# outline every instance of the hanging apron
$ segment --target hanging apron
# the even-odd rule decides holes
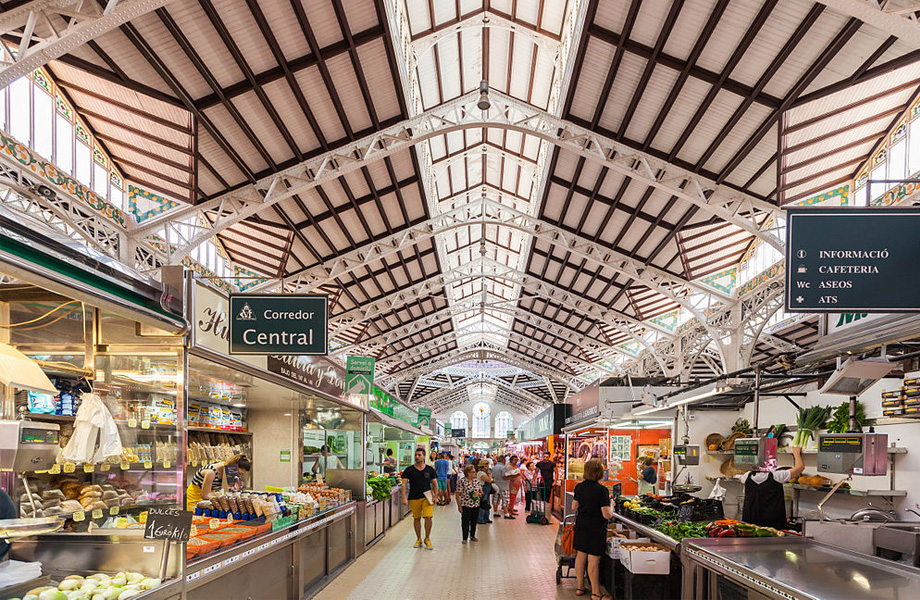
[[[765,481],[759,484],[754,481],[755,472],[751,472],[745,482],[745,495],[742,514],[742,520],[747,523],[753,524],[763,527],[771,527],[782,530],[787,528],[787,521],[783,485],[774,479],[772,472],[768,473]]]
[[[641,478],[638,481],[638,495],[651,494],[655,494],[655,484],[648,482]]]

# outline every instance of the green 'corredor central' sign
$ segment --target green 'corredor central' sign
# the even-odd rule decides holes
[[[322,295],[241,294],[230,296],[230,354],[326,355],[328,351],[328,296]]]

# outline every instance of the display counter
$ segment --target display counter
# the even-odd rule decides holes
[[[666,535],[655,529],[641,524],[615,512],[612,518],[619,522],[625,527],[636,532],[638,536],[648,538],[652,541],[668,547],[673,551],[679,553],[681,542],[671,537]]]
[[[801,537],[785,537],[769,539],[701,539],[685,540],[681,556],[683,571],[683,600],[713,600],[726,597],[756,599],[816,599],[870,598],[878,600],[920,598],[920,570]]]
[[[350,502],[342,506],[319,513],[282,529],[256,537],[228,548],[191,561],[186,567],[185,580],[186,597],[191,600],[217,598],[228,600],[252,598],[302,598],[309,595],[329,577],[334,576],[356,557],[356,502]]]

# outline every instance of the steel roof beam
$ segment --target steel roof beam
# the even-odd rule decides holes
[[[888,3],[875,0],[818,0],[819,3],[823,4],[838,14],[855,18],[883,32],[891,34],[911,44],[916,48],[920,48],[920,24],[912,16],[913,12],[920,11],[920,6],[914,6],[911,10],[901,11],[894,9],[890,11],[886,9]]]
[[[108,0],[104,9],[95,3],[82,0],[34,0],[26,4],[0,13],[0,34],[19,38],[18,49],[13,57],[9,53],[9,47],[4,43],[5,50],[0,53],[0,89],[52,60],[69,53],[89,41],[121,26],[126,22],[169,4],[172,0]],[[36,27],[50,31],[46,38],[40,38],[36,33]]]
[[[142,243],[148,235],[158,234],[166,240],[169,248],[168,260],[175,265],[195,247],[234,224],[258,214],[279,202],[447,132],[486,127],[508,130],[532,135],[661,191],[692,203],[707,212],[739,227],[782,249],[783,244],[772,230],[771,216],[781,216],[781,211],[771,204],[715,183],[708,179],[554,116],[532,106],[493,90],[489,95],[492,107],[487,113],[475,107],[479,92],[469,94],[333,151],[325,153],[239,189],[194,206],[183,206],[149,219],[137,227],[135,234]],[[211,217],[195,219],[190,234],[173,225],[207,213]]]

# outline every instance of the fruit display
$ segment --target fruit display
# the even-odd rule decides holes
[[[148,577],[141,573],[133,572],[121,572],[111,575],[99,572],[85,577],[78,575],[71,575],[66,577],[56,586],[44,586],[32,589],[21,598],[13,598],[9,600],[122,600],[136,596],[148,590],[158,587],[161,583],[160,579]]]

